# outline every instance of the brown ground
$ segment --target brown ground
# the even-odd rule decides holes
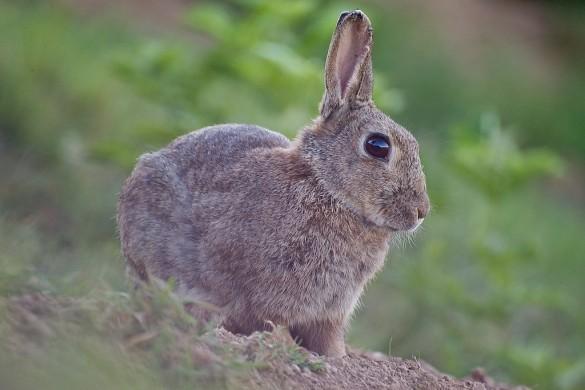
[[[380,353],[352,351],[344,358],[329,358],[318,356],[298,346],[285,328],[277,327],[271,332],[255,333],[248,337],[235,335],[221,328],[209,327],[206,332],[200,327],[201,323],[185,320],[187,314],[171,301],[160,300],[152,293],[130,299],[121,304],[101,299],[59,297],[45,294],[33,293],[0,300],[0,343],[0,354],[25,357],[25,361],[33,361],[33,373],[52,379],[57,374],[36,363],[51,359],[45,349],[52,341],[69,339],[76,334],[84,338],[99,336],[100,343],[116,345],[125,358],[131,360],[149,357],[149,361],[159,361],[158,374],[163,380],[177,375],[168,369],[179,364],[182,370],[197,370],[198,376],[187,381],[195,388],[276,389],[390,389],[395,390],[418,389],[458,389],[489,390],[528,389],[522,386],[510,386],[496,383],[478,368],[466,379],[457,379],[439,372],[424,361],[387,356]],[[87,359],[86,352],[79,351],[79,359]],[[11,378],[3,378],[9,384]],[[0,389],[3,382],[0,374]]]
[[[386,389],[399,390],[422,389],[460,389],[489,390],[528,389],[522,386],[510,386],[496,383],[480,369],[475,370],[467,379],[457,379],[439,372],[423,361],[390,357],[379,353],[351,352],[348,356],[341,358],[322,358],[307,353],[308,366],[321,364],[319,369],[305,367],[301,368],[287,359],[282,359],[275,355],[267,368],[255,370],[247,380],[249,387],[255,389],[350,389],[354,390],[367,389]],[[248,337],[236,336],[220,328],[215,334],[222,342],[232,345],[238,349],[247,351],[249,358],[254,359],[253,355],[264,347],[293,341],[286,341],[287,336],[277,329],[273,334],[254,334]]]

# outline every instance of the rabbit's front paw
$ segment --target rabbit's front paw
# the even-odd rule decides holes
[[[290,331],[293,338],[301,345],[309,350],[325,356],[336,357],[342,357],[346,355],[346,351],[344,337],[344,325],[342,320],[338,321],[325,320],[321,321],[315,321],[307,324],[295,325],[290,327]]]

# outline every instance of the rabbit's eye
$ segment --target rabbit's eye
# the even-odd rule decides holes
[[[365,145],[365,149],[367,153],[376,158],[383,159],[387,159],[390,149],[390,143],[387,137],[379,134],[375,134],[369,136],[366,140]]]

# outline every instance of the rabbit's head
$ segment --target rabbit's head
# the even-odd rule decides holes
[[[429,211],[429,202],[426,190],[425,178],[420,162],[418,144],[411,134],[376,108],[372,100],[373,79],[371,58],[372,40],[372,29],[369,19],[363,12],[357,10],[341,14],[331,41],[325,67],[325,91],[320,108],[320,116],[314,124],[304,132],[301,138],[301,147],[309,158],[313,170],[323,185],[338,200],[370,223],[397,231],[412,230],[416,229]]]

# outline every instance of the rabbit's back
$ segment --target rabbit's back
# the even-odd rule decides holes
[[[175,161],[184,169],[195,171],[199,168],[210,166],[222,168],[235,163],[253,149],[260,148],[286,147],[290,144],[287,138],[280,134],[255,125],[227,124],[207,127],[190,133],[178,138],[166,148],[160,151],[161,155]]]
[[[230,331],[247,334],[268,328],[266,321],[287,326],[295,339],[314,352],[334,356],[345,355],[344,330],[365,285],[383,265],[391,237],[398,231],[414,231],[429,211],[428,198],[416,141],[412,135],[376,108],[372,100],[373,82],[371,56],[373,30],[367,16],[358,10],[340,14],[328,51],[324,73],[325,88],[318,118],[302,130],[293,143],[282,136],[256,126],[238,125],[213,126],[181,137],[162,150],[142,156],[130,178],[126,182],[120,197],[118,221],[124,254],[130,267],[142,278],[174,279],[179,292],[219,307],[223,325]]]
[[[184,260],[202,258],[200,242],[207,229],[208,219],[204,212],[209,199],[214,199],[216,194],[230,192],[226,186],[226,177],[237,177],[237,168],[253,149],[287,147],[290,143],[286,137],[258,126],[248,125],[227,124],[204,128],[178,138],[165,148],[155,152],[142,155],[131,175],[124,184],[118,207],[118,221],[123,251],[131,270],[143,279],[148,279],[148,273],[164,280],[172,278],[178,281],[199,279],[202,263]]]

